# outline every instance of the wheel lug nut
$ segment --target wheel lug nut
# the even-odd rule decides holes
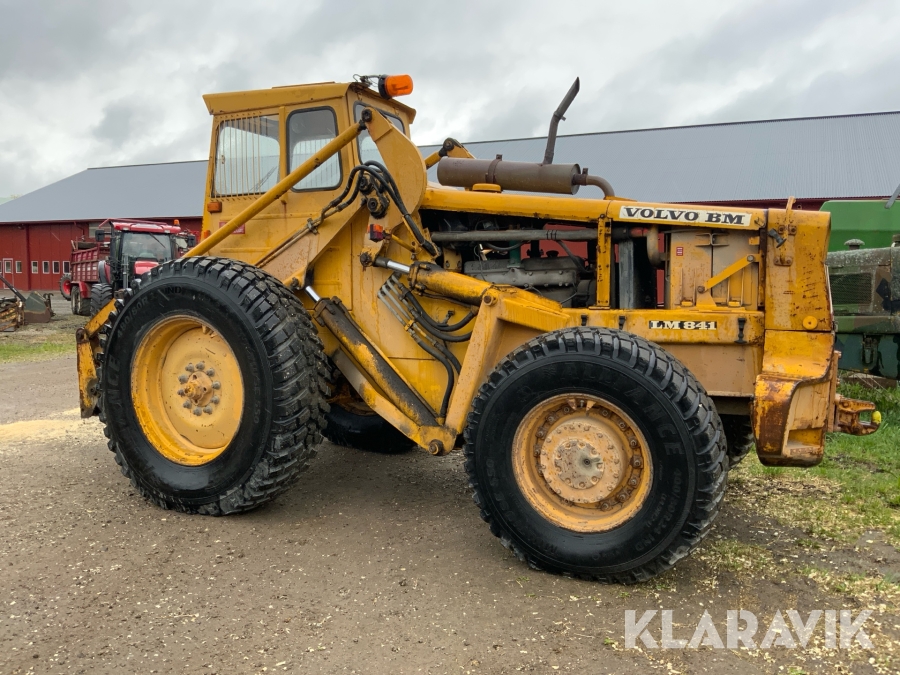
[[[634,457],[631,463],[634,468],[641,468],[642,464],[642,460],[638,457]]]
[[[183,396],[184,394],[184,390],[185,389],[181,388],[177,390],[177,394],[180,396]]]
[[[199,416],[202,414],[202,409],[198,406],[196,407],[194,407],[193,412],[194,415]]]
[[[212,384],[212,388],[216,390],[220,389],[221,385],[222,384],[218,381],[214,381]]]
[[[608,510],[612,507],[611,506],[609,502],[603,502],[601,505],[601,509],[604,510]]]
[[[619,428],[623,430],[626,428],[626,424],[624,422],[620,421],[618,424]]]
[[[213,368],[210,368],[206,370],[206,374],[211,377],[214,376],[215,372]]]
[[[203,371],[205,367],[205,365],[203,361],[196,363],[196,369],[200,371]]]
[[[183,384],[187,382],[188,381],[188,377],[186,375],[182,374],[178,376],[178,381]]]
[[[629,443],[630,445],[630,447],[634,448],[638,446],[638,443],[636,439],[631,439]]]
[[[629,486],[634,487],[636,487],[638,483],[637,479],[633,477],[628,482]]]
[[[193,372],[195,369],[194,365],[192,363],[188,363],[185,367],[185,370],[189,372]]]
[[[213,396],[210,403],[217,404],[220,402],[220,398],[217,396]]]
[[[539,438],[543,438],[546,434],[546,433],[543,429],[539,429],[536,433],[536,436]]]
[[[184,401],[183,406],[185,408],[190,408],[192,404],[191,403],[189,400],[185,400],[187,401]]]
[[[616,498],[618,501],[623,502],[628,498],[628,494],[627,493],[623,491],[618,494]]]
[[[208,414],[212,414],[213,410],[214,409],[210,406],[208,405],[203,408],[203,411]]]

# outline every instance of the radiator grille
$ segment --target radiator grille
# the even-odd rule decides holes
[[[866,307],[872,304],[872,295],[873,275],[869,273],[850,273],[846,274],[831,275],[830,280],[833,305],[856,305],[862,307]]]

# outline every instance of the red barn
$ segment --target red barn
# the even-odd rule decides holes
[[[109,218],[128,218],[178,224],[200,235],[207,161],[187,162],[88,169],[65,179],[0,205],[0,272],[20,290],[58,290],[60,277],[68,272],[73,240],[92,239],[97,225]]]

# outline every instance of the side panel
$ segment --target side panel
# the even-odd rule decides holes
[[[776,236],[768,236],[766,278],[766,330],[814,331],[830,331],[832,327],[832,315],[825,262],[829,233],[829,215],[819,212],[790,211],[771,209],[769,213],[768,232],[774,231],[784,242],[780,244]]]

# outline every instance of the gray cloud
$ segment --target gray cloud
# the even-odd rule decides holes
[[[417,88],[407,102],[420,111],[412,132],[417,143],[436,142],[450,135],[465,141],[544,134],[551,113],[575,76],[582,77],[582,89],[560,130],[565,133],[779,117],[900,109],[900,86],[895,75],[900,64],[900,45],[890,38],[900,30],[900,1],[848,3],[834,0],[765,0],[614,3],[584,3],[565,7],[532,0],[486,3],[479,0],[369,2],[306,0],[302,3],[176,0],[149,3],[136,0],[0,1],[0,195],[26,192],[90,166],[204,158],[209,148],[209,119],[201,94],[315,81],[349,79],[354,73],[410,72]]]

